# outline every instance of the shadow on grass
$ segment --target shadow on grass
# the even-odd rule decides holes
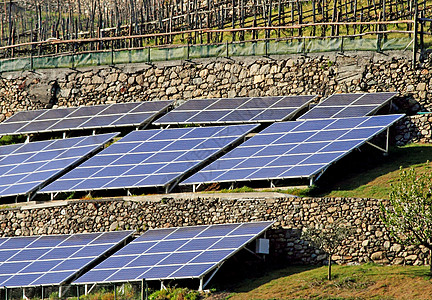
[[[331,191],[344,190],[353,190],[361,187],[382,176],[398,170],[401,167],[405,168],[425,163],[432,158],[432,145],[426,145],[414,144],[416,145],[401,147],[395,147],[391,148],[388,155],[383,155],[383,153],[371,147],[363,147],[361,152],[355,151],[342,159],[336,164],[329,168],[318,182],[318,187],[311,191],[311,196],[323,196]],[[383,186],[389,182],[382,182]]]

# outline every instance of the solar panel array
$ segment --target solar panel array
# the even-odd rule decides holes
[[[32,286],[59,285],[72,278],[80,271],[108,251],[127,239],[134,231],[117,231],[115,232],[78,234],[66,235],[33,236],[25,237],[0,238],[0,286],[10,288],[15,287]]]
[[[113,282],[136,281],[143,279],[149,280],[166,279],[201,278],[223,261],[230,257],[270,227],[274,222],[255,222],[254,223],[228,224],[159,229],[149,230],[113,255],[79,278],[74,283],[81,284],[99,282]]]
[[[61,131],[79,129],[91,129],[113,127],[140,126],[151,121],[157,114],[167,109],[172,103],[172,101],[148,101],[144,102],[128,103],[106,105],[88,106],[84,106],[72,108],[66,108],[30,111],[25,111],[19,112],[0,124],[0,135],[13,135],[35,133]]]
[[[23,144],[15,144],[4,146],[0,146],[0,197],[28,194],[36,190],[49,180],[65,171],[65,169],[73,166],[82,161],[84,157],[94,152],[99,149],[106,143],[115,137],[119,133],[109,133],[100,135],[34,142]]]
[[[387,92],[389,93],[374,93],[352,94],[335,94],[327,98],[300,117],[298,120],[315,119],[337,118],[360,117],[370,115],[376,111],[382,106],[393,98],[397,93]]]
[[[180,124],[213,124],[270,122],[287,120],[291,118],[298,112],[312,101],[317,96],[282,96],[278,97],[265,97],[243,98],[221,99],[206,99],[190,100],[186,102],[157,120],[153,123],[157,125]]]
[[[134,131],[84,163],[47,186],[41,192],[47,193],[65,191],[77,191],[142,187],[165,186],[175,181],[188,171],[201,164],[209,158],[222,151],[229,145],[243,137],[258,125],[236,125],[234,126],[226,126],[204,127]]]
[[[203,183],[292,178],[310,178],[331,164],[384,130],[403,117],[405,115],[385,115],[368,117],[337,119],[313,120],[275,123],[234,149],[182,182],[183,185]]]

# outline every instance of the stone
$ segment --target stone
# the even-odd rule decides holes
[[[374,261],[380,261],[386,258],[385,257],[385,256],[383,252],[381,251],[377,251],[379,252],[376,252],[371,255],[371,259]]]
[[[170,87],[166,89],[166,94],[169,96],[177,93],[178,91],[176,87]]]
[[[422,82],[418,83],[418,84],[416,88],[417,91],[425,91],[426,89],[426,84],[425,82]]]
[[[118,76],[118,81],[122,82],[126,82],[128,78],[128,76],[126,74],[122,73]]]

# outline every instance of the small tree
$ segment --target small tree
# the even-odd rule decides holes
[[[342,221],[332,223],[328,224],[325,228],[313,228],[307,227],[303,228],[302,235],[303,239],[311,241],[314,246],[321,249],[325,251],[328,257],[328,280],[331,280],[331,263],[332,255],[336,253],[337,249],[342,243],[350,233],[350,229],[344,225]]]
[[[382,220],[393,237],[401,243],[408,245],[422,245],[430,250],[430,271],[432,275],[432,174],[430,168],[427,163],[423,171],[419,174],[412,168],[405,170],[400,169],[399,178],[396,183],[391,185],[390,200],[390,205],[386,207],[381,202]]]

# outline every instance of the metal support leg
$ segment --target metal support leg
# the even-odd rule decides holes
[[[117,300],[117,291],[115,283],[114,286],[114,300]]]
[[[63,139],[67,138],[66,137],[66,132],[63,132]]]
[[[41,286],[41,299],[43,300],[44,298],[44,288],[45,287]]]
[[[30,142],[30,137],[28,134],[26,137],[26,141],[25,142],[26,144]]]
[[[275,188],[275,186],[272,180],[270,180],[270,188]]]
[[[386,134],[387,135],[386,138],[386,145],[385,149],[386,151],[384,152],[388,153],[389,147],[389,133],[390,129],[388,126]]]
[[[197,185],[193,184],[193,193],[197,192],[196,191],[196,186]]]
[[[80,294],[79,285],[77,285],[77,299],[81,298],[80,297]]]
[[[87,295],[88,295],[88,286],[89,285],[85,284],[84,289],[84,294]]]
[[[25,294],[26,290],[24,287],[22,290],[22,298],[24,299],[28,299]]]
[[[310,177],[310,181],[309,186],[312,186],[314,181],[314,178],[312,177]]]
[[[203,286],[204,282],[203,284],[203,278],[200,278],[200,282],[198,291],[201,291],[199,292],[203,291]]]
[[[63,295],[61,294],[63,293],[62,286],[59,286],[59,298],[62,298]]]

